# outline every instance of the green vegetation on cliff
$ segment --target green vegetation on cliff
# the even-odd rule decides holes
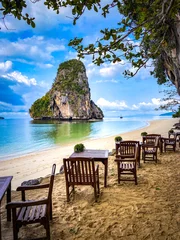
[[[78,78],[78,74],[81,73],[86,72],[85,66],[84,65],[81,61],[74,59],[67,61],[60,64],[57,72],[57,76],[52,86],[53,90],[64,92],[64,93],[71,92],[75,93],[79,95],[85,95],[87,91],[83,88],[86,87],[87,83],[86,81],[82,82],[78,82],[77,80]],[[66,73],[65,75],[61,74],[63,71],[68,71],[68,76]],[[61,77],[61,78],[59,77],[60,75]]]
[[[34,118],[42,118],[43,116],[50,117],[52,116],[52,112],[50,108],[50,97],[48,93],[46,95],[39,99],[35,101],[29,110],[30,116]]]

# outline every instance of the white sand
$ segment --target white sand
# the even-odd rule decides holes
[[[53,163],[56,163],[58,172],[61,166],[62,166],[62,162],[63,158],[68,157],[73,153],[74,144],[70,144],[65,146],[46,150],[46,151],[37,152],[21,157],[9,160],[4,161],[0,161],[0,176],[4,176],[13,175],[12,188],[14,190],[24,181],[40,177],[44,177],[50,174],[50,170]],[[119,134],[122,136],[123,140],[141,140],[141,132],[145,131],[149,133],[155,133],[160,134],[165,137],[169,136],[168,135],[168,130],[173,127],[174,122],[175,123],[179,121],[176,119],[165,119],[161,120],[157,120],[151,121],[149,126],[133,131],[122,134]],[[115,148],[114,136],[110,137],[83,141],[82,142],[87,149],[107,149],[110,151]],[[119,135],[117,132],[116,136]]]

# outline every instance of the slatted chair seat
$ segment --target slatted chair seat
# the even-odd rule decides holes
[[[117,162],[118,176],[118,183],[120,184],[121,181],[134,181],[137,186],[137,162],[139,162],[139,147],[138,143],[135,142],[137,141],[122,141],[119,146],[115,161]],[[129,178],[125,177],[127,178],[122,177],[125,175],[130,177]],[[131,177],[132,175],[133,177],[133,178]]]
[[[19,230],[23,225],[25,226],[29,224],[39,223],[45,227],[46,231],[46,239],[50,240],[50,229],[49,220],[52,220],[52,192],[54,180],[56,166],[57,165],[53,164],[52,169],[52,173],[50,178],[50,182],[47,184],[37,185],[25,186],[21,186],[17,188],[17,191],[21,191],[22,201],[20,202],[11,202],[7,204],[6,208],[12,209],[13,221],[13,238],[14,240],[18,240],[18,234]],[[39,200],[33,201],[35,200],[26,200],[25,191],[30,190],[38,189],[42,189],[43,188],[48,188],[48,195],[46,198]]]
[[[121,161],[120,166],[120,168],[126,170],[130,170],[134,169],[135,165],[134,163],[122,163]]]
[[[66,184],[66,189],[67,201],[70,201],[70,197],[74,190],[75,185],[89,185],[93,187],[94,189],[94,194],[95,200],[96,202],[100,192],[99,183],[99,165],[95,166],[95,163],[93,158],[65,158],[67,159],[63,159],[64,164],[64,168]],[[72,187],[71,191],[70,192],[70,187]]]
[[[43,204],[45,205],[32,206],[26,207],[21,208],[18,214],[17,221],[18,222],[22,224],[23,226],[23,222],[25,223],[24,225],[26,225],[26,222],[34,224],[33,223],[39,222],[39,218],[40,219],[42,220],[46,218],[47,205]]]
[[[145,153],[147,154],[151,154],[156,153],[156,149],[145,149]]]

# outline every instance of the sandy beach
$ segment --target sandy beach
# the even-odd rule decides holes
[[[100,164],[100,196],[97,203],[94,200],[93,188],[87,186],[83,186],[76,187],[75,195],[71,199],[70,203],[66,203],[65,179],[63,174],[56,174],[53,192],[53,219],[50,224],[51,232],[51,240],[114,240],[118,239],[127,240],[176,240],[180,239],[180,227],[179,223],[180,215],[180,149],[178,143],[176,152],[158,153],[158,163],[150,162],[145,164],[141,159],[141,168],[137,169],[138,181],[138,186],[131,182],[125,182],[117,183],[117,167],[114,161],[115,156],[109,156],[108,161],[108,186],[104,189],[104,169],[102,164]],[[23,181],[37,177],[42,177],[51,173],[52,162],[57,164],[57,173],[62,163],[63,157],[69,156],[73,150],[73,146],[69,145],[60,149],[54,149],[7,161],[1,162],[0,167],[1,175],[13,175],[13,188]],[[178,119],[167,119],[169,120],[152,121],[148,127],[120,135],[125,139],[141,140],[140,132],[144,131],[151,133],[159,133],[166,137],[168,131]],[[19,239],[23,240],[39,238],[45,236],[45,231],[43,227],[38,225],[21,227],[19,234]],[[2,226],[2,240],[13,240],[12,222],[7,222],[6,217],[5,204],[6,200],[4,197],[1,208]],[[108,149],[111,151],[114,147],[114,137],[104,138],[105,139],[92,140],[83,142],[87,148],[102,149]],[[46,195],[46,190],[40,190],[28,191],[27,195],[27,199],[39,199]],[[20,200],[20,193],[12,190],[12,200],[16,201]],[[43,183],[48,183],[49,177],[43,178]]]
[[[22,157],[15,158],[10,160],[0,161],[0,176],[6,176],[13,175],[12,188],[14,190],[24,181],[37,178],[42,177],[49,175],[52,164],[56,162],[58,172],[62,164],[63,158],[69,157],[73,153],[74,145],[76,144],[71,144],[61,147],[52,148],[45,151],[36,152]],[[149,126],[133,131],[122,134],[119,134],[122,136],[123,140],[141,140],[141,132],[145,131],[149,133],[156,133],[160,134],[165,137],[169,136],[168,135],[168,130],[172,127],[174,123],[179,121],[176,119],[165,119],[159,120],[151,121]],[[106,149],[110,151],[115,148],[114,140],[114,136],[110,137],[83,141],[82,142],[87,149]]]

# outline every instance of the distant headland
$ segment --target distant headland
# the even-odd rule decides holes
[[[5,118],[0,116],[1,121],[3,119]]]
[[[61,63],[57,71],[57,75],[51,89],[41,98],[36,100],[32,105],[29,111],[31,117],[36,120],[45,120],[49,119],[56,120],[69,120],[67,121],[76,120],[92,120],[96,119],[98,120],[103,119],[104,116],[102,111],[91,99],[91,97],[89,85],[85,67],[81,61],[74,59]]]

